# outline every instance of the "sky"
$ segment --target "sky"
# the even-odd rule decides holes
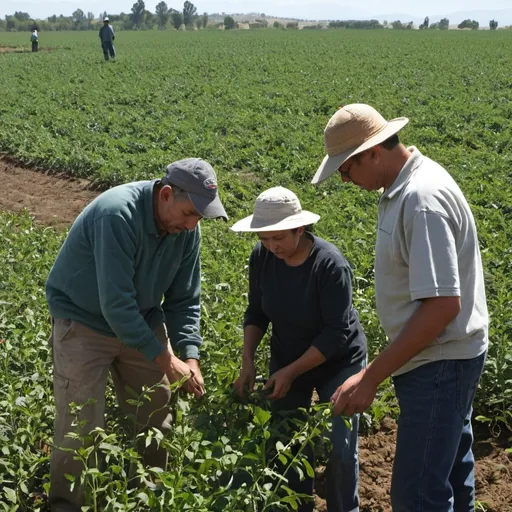
[[[476,11],[511,10],[511,0],[429,0],[427,8],[427,2],[420,2],[413,0],[348,0],[216,0],[192,0],[199,12],[217,13],[244,13],[255,12],[264,13],[268,16],[293,17],[308,19],[367,19],[372,16],[391,14],[407,14],[414,17],[445,15],[459,11]],[[97,16],[105,10],[110,14],[131,11],[134,0],[0,0],[0,17],[19,11],[27,12],[34,18],[45,18],[53,14],[62,14],[68,16],[79,7],[85,12],[92,12]],[[184,0],[165,0],[168,6],[180,9]],[[145,0],[146,8],[153,12],[156,4],[161,0]]]

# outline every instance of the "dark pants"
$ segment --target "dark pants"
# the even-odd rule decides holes
[[[355,512],[359,510],[358,481],[359,477],[358,454],[358,436],[359,414],[350,418],[351,428],[347,427],[342,417],[333,417],[330,435],[332,450],[330,454],[326,472],[325,495],[329,512]],[[286,411],[288,417],[293,410],[299,419],[306,420],[297,408],[310,408],[314,382],[309,389],[294,390],[293,386],[284,398],[272,401],[272,410],[276,412],[281,411]],[[366,366],[366,360],[342,369],[325,385],[316,389],[321,402],[328,402],[335,390],[351,376],[357,373]],[[287,486],[298,493],[312,495],[314,480],[306,476],[302,482],[294,470],[290,469],[285,476],[289,479]],[[315,456],[310,446],[303,451],[312,467],[315,467]],[[314,503],[310,502],[299,507],[298,512],[312,512]]]
[[[38,50],[38,42],[34,41],[32,43],[32,52],[37,52]]]
[[[396,449],[391,488],[392,512],[474,512],[475,501],[474,457],[472,451],[473,437],[471,423],[472,405],[486,358],[485,354],[471,360],[446,360],[430,363],[393,378],[400,409]]]
[[[109,54],[111,58],[116,58],[115,51],[112,41],[107,41],[109,42],[102,42],[102,47],[104,55],[105,60],[108,61],[109,59]]]

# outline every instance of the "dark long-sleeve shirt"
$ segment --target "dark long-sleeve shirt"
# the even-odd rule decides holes
[[[102,42],[111,42],[114,38],[115,34],[112,26],[110,25],[105,25],[100,28],[99,32],[99,36]]]
[[[357,314],[352,304],[352,274],[349,264],[334,245],[311,234],[313,242],[311,253],[303,264],[295,267],[287,265],[283,260],[276,257],[259,243],[254,248],[249,261],[249,301],[243,325],[256,325],[264,331],[272,324],[271,347],[271,372],[285,366],[296,360],[311,346],[315,347],[327,358],[324,363],[300,376],[295,381],[296,386],[313,382],[319,386],[334,376],[342,368],[363,360],[366,356],[366,339]]]
[[[46,295],[52,317],[74,320],[105,336],[117,337],[128,346],[137,349],[151,361],[164,349],[152,331],[165,320],[170,341],[182,358],[198,358],[198,349],[202,342],[199,329],[200,315],[200,232],[199,224],[194,230],[160,236],[155,223],[153,208],[154,180],[131,183],[112,188],[102,194],[86,207],[73,224],[52,268],[46,286]]]

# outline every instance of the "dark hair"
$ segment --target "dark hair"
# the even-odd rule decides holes
[[[304,230],[305,234],[307,232],[312,233],[314,224],[309,224],[311,225],[304,226]],[[293,234],[295,234],[297,233],[299,228],[294,228],[290,230]]]
[[[396,133],[378,145],[381,146],[387,150],[391,150],[400,144],[399,137],[397,133]]]
[[[398,134],[395,134],[390,137],[378,145],[382,147],[387,150],[391,150],[398,146],[400,142],[399,139]],[[372,149],[369,148],[357,154],[350,158],[355,161],[355,163],[359,164],[361,160],[366,153]]]

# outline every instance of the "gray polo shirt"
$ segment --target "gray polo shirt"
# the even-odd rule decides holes
[[[486,350],[488,343],[488,317],[481,260],[475,223],[470,207],[457,184],[443,167],[421,154],[416,147],[407,148],[412,154],[391,187],[380,197],[379,208],[375,266],[375,283],[377,312],[381,325],[392,343],[421,303],[421,299],[446,296],[461,296],[461,311],[436,340],[397,371],[394,375],[398,375],[430,362],[447,359],[470,359],[478,356]]]

